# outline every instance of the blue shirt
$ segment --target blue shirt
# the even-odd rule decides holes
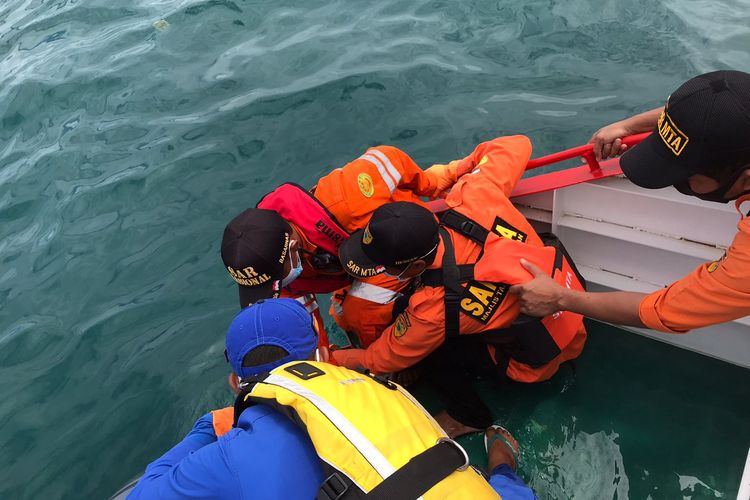
[[[147,467],[144,475],[128,498],[129,500],[190,498],[235,499],[314,499],[324,478],[320,461],[307,435],[286,417],[265,405],[253,405],[241,414],[237,427],[218,439],[214,433],[211,413],[201,417],[185,439]]]

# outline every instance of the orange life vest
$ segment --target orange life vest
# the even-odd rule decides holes
[[[459,336],[459,318],[462,313],[479,321],[491,316],[504,300],[510,286],[528,281],[531,275],[518,263],[523,257],[545,271],[564,287],[585,291],[585,281],[576,268],[559,239],[550,233],[541,235],[544,246],[527,241],[527,235],[498,217],[490,231],[454,209],[442,213],[440,230],[445,249],[441,268],[426,271],[422,276],[422,282],[429,286],[443,286],[445,291],[445,337]],[[537,369],[552,361],[575,339],[582,326],[583,316],[569,312],[559,312],[544,318],[536,318],[520,315],[509,327],[482,332],[488,344],[496,346],[496,362],[503,367],[516,361]],[[457,264],[449,229],[483,247],[476,262],[471,264]]]
[[[349,238],[349,234],[326,208],[306,190],[294,183],[285,183],[263,197],[257,205],[258,208],[276,211],[286,220],[294,224],[318,250],[312,255],[302,254],[303,266],[316,271],[313,277],[300,277],[293,281],[288,288],[292,293],[302,294],[311,293],[329,293],[349,285],[350,281],[340,264],[338,257],[338,247]]]

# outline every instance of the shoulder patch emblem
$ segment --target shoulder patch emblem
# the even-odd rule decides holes
[[[517,229],[510,224],[499,217],[496,217],[492,226],[492,232],[501,237],[522,242],[527,241],[527,234]]]
[[[493,317],[508,291],[509,287],[507,284],[475,281],[473,280],[466,284],[465,288],[459,303],[461,312],[478,321],[483,324],[487,324]]]
[[[360,190],[363,195],[368,198],[372,196],[374,192],[374,184],[372,179],[370,175],[366,173],[360,173],[357,178],[357,182]]]
[[[368,245],[372,243],[373,239],[373,238],[369,229],[369,225],[367,226],[366,226],[363,232],[362,241],[363,243]]]
[[[399,338],[406,334],[407,330],[411,325],[408,316],[406,312],[402,312],[397,318],[394,324],[394,337]]]

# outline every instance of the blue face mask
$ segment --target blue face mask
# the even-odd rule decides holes
[[[292,268],[286,277],[283,278],[281,284],[282,287],[286,287],[300,276],[302,272],[302,260],[299,254],[299,252],[295,252],[297,260],[297,265],[292,267]]]

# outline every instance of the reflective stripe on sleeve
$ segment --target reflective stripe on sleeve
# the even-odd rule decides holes
[[[316,310],[319,308],[315,295],[311,294],[305,294],[305,295],[298,297],[294,299],[304,306],[308,313],[312,314]]]
[[[374,165],[375,165],[382,178],[387,185],[391,193],[393,193],[396,187],[396,186],[392,178],[387,174],[386,168],[383,164],[377,157],[372,155],[368,153],[358,158],[368,161]]]
[[[373,154],[382,161],[388,173],[392,176],[394,181],[396,185],[398,185],[402,177],[399,171],[395,168],[390,160],[387,155],[380,151],[376,149],[372,149],[368,151],[368,154]]]
[[[379,304],[388,304],[402,295],[398,292],[364,282],[356,281],[352,284],[348,296],[353,296]]]

